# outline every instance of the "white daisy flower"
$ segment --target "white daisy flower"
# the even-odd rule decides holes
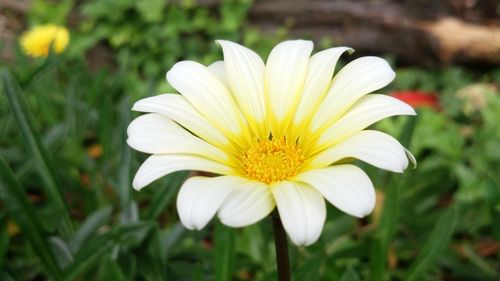
[[[224,60],[205,66],[193,61],[182,61],[175,64],[165,77],[180,94],[164,94],[143,99],[135,103],[132,110],[149,113],[135,119],[128,128],[128,143],[132,148],[151,155],[140,167],[133,181],[134,188],[139,190],[164,175],[181,170],[192,170],[209,172],[219,175],[212,177],[197,176],[189,178],[182,186],[177,198],[177,208],[181,222],[187,229],[202,229],[216,214],[223,224],[233,227],[241,227],[255,223],[267,216],[277,207],[283,226],[293,242],[298,245],[308,245],[318,240],[326,218],[325,199],[340,210],[355,217],[364,217],[373,210],[375,202],[374,188],[369,178],[360,168],[350,164],[336,164],[346,159],[358,159],[377,167],[394,172],[401,172],[409,165],[405,149],[396,139],[384,133],[366,128],[379,120],[395,115],[415,115],[415,111],[405,103],[389,96],[371,93],[389,84],[395,78],[395,73],[384,59],[376,57],[363,57],[350,62],[332,78],[337,61],[344,52],[353,50],[346,47],[331,48],[312,55],[313,42],[301,40],[285,41],[274,47],[265,63],[255,52],[236,43],[219,40],[218,44],[223,48]]]

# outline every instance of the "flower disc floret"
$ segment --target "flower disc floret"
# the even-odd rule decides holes
[[[245,175],[249,178],[268,184],[285,180],[298,174],[303,165],[305,157],[302,152],[302,149],[298,147],[296,143],[289,142],[284,138],[282,139],[274,139],[255,142],[242,156],[242,165]]]

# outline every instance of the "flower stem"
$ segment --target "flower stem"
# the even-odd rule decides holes
[[[276,258],[277,260],[278,278],[279,281],[291,281],[289,259],[288,252],[287,237],[278,213],[274,212],[272,216],[273,220],[273,225],[275,242]]]

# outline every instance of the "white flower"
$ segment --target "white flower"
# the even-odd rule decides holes
[[[241,227],[255,223],[268,215],[276,206],[285,229],[293,242],[298,245],[309,245],[317,240],[322,230],[326,216],[325,199],[342,211],[356,217],[364,217],[373,210],[375,202],[374,188],[368,176],[359,168],[350,164],[336,164],[342,160],[355,158],[380,168],[395,172],[402,172],[408,164],[405,148],[394,138],[384,133],[365,129],[379,120],[396,115],[415,115],[415,111],[408,105],[390,96],[370,93],[388,85],[396,75],[385,60],[377,57],[362,57],[346,65],[332,78],[337,61],[344,52],[353,50],[346,47],[331,48],[312,55],[313,43],[309,41],[295,40],[280,43],[272,51],[266,63],[253,51],[233,42],[218,41],[225,58],[207,67],[193,61],[182,61],[175,64],[167,74],[167,80],[180,94],[165,94],[143,99],[134,104],[133,110],[150,113],[136,118],[128,128],[128,143],[133,149],[152,154],[140,167],[133,181],[134,188],[138,190],[164,175],[181,170],[196,170],[219,174],[214,177],[192,177],[183,184],[177,198],[177,207],[181,222],[189,229],[202,229],[216,214],[223,224],[234,227]]]

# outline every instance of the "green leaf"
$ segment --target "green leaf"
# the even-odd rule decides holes
[[[167,182],[164,186],[157,188],[153,197],[153,201],[151,205],[144,216],[144,220],[154,220],[158,218],[158,217],[174,198],[182,183],[187,177],[187,172],[177,172],[167,176],[165,180]]]
[[[399,218],[401,190],[403,187],[404,181],[396,180],[393,175],[389,180],[384,180],[385,184],[388,186],[381,218],[376,230],[370,251],[371,267],[371,280],[376,281],[380,281],[385,280],[385,276],[387,273],[386,266],[388,255],[388,251],[396,230]],[[409,147],[418,119],[418,118],[411,117],[406,121],[400,134],[400,139],[402,146]],[[388,172],[382,172],[382,177],[388,177]],[[396,176],[401,177],[401,175]]]
[[[199,262],[195,265],[192,275],[193,275],[192,280],[197,281],[205,281],[205,278],[203,272],[203,263]]]
[[[51,244],[57,261],[60,268],[64,268],[74,261],[74,259],[73,254],[70,249],[67,243],[59,237],[53,236],[54,237],[50,237],[49,241]]]
[[[96,237],[88,242],[77,254],[74,261],[70,266],[65,269],[64,276],[63,280],[70,281],[76,280],[79,276],[85,273],[96,266],[96,265],[102,261],[102,257],[110,253],[115,241],[114,232],[109,232],[102,235]]]
[[[0,219],[0,272],[4,271],[3,270],[3,268],[6,258],[7,250],[9,245],[10,239],[7,227],[7,220],[5,216]]]
[[[293,275],[293,279],[296,280],[309,280],[307,281],[319,280],[320,274],[320,269],[323,263],[324,256],[323,256],[319,253],[314,256],[308,257],[308,259],[301,264],[294,272]]]
[[[137,1],[135,5],[135,6],[137,10],[143,18],[145,22],[149,22],[154,23],[161,21],[163,15],[163,11],[166,4],[166,1],[162,0],[144,0],[142,1]]]
[[[121,205],[123,208],[128,205],[130,200],[132,191],[130,182],[131,176],[131,171],[132,151],[126,142],[127,138],[127,128],[131,120],[130,107],[129,98],[124,98],[120,107],[121,142],[120,143],[121,147],[120,156],[121,156],[118,175],[118,184],[116,188],[119,196]]]
[[[478,254],[477,254],[473,248],[470,244],[466,242],[462,244],[462,246],[463,252],[465,256],[469,260],[471,264],[473,264],[478,268],[485,274],[492,278],[496,277],[500,277],[496,270],[490,266],[486,260]]]
[[[341,279],[341,281],[361,281],[360,277],[359,276],[355,270],[354,270],[352,266],[348,266]]]
[[[111,215],[112,211],[112,207],[106,207],[96,211],[86,218],[84,222],[75,233],[68,243],[71,250],[74,253],[78,252],[82,244],[86,241],[95,233],[98,228],[108,221]]]
[[[108,257],[103,264],[101,268],[100,274],[100,278],[97,280],[106,281],[124,281],[126,280],[125,276],[118,263],[114,260]]]
[[[456,207],[450,207],[440,218],[436,223],[434,228],[428,238],[426,243],[423,246],[420,254],[411,267],[410,266],[409,272],[405,280],[408,281],[421,280],[422,275],[428,270],[430,269],[436,259],[447,246],[452,235],[458,220],[458,212]]]
[[[235,235],[234,230],[225,226],[221,223],[217,221],[215,228],[215,272],[216,276],[215,280],[222,281],[228,281],[232,280],[232,276],[235,256]]]
[[[157,223],[145,222],[141,222],[125,225],[121,225],[106,233],[96,236],[85,244],[75,256],[75,260],[64,272],[64,280],[70,281],[75,279],[94,268],[100,263],[102,262],[103,257],[106,257],[116,245],[124,246],[136,246],[143,242],[144,240],[152,230],[158,227]]]
[[[391,184],[385,198],[383,211],[374,236],[374,241],[372,241],[371,254],[371,280],[380,281],[385,279],[386,269],[386,265],[389,247],[395,233],[399,216],[401,186],[398,184]]]
[[[5,93],[9,101],[14,116],[21,131],[25,146],[33,158],[36,166],[44,184],[43,186],[52,205],[62,217],[62,221],[61,230],[64,237],[66,238],[70,237],[73,231],[71,219],[55,177],[55,173],[46,149],[42,142],[40,137],[35,128],[32,114],[24,97],[18,85],[7,70],[2,70],[1,74]]]
[[[164,230],[162,230],[161,235],[161,250],[168,256],[173,246],[178,245],[179,240],[182,238],[186,231],[186,230],[182,225],[181,223],[176,223],[175,225],[168,229]]]
[[[44,266],[48,274],[55,280],[61,280],[62,275],[47,238],[44,234],[43,228],[41,224],[41,220],[37,215],[35,208],[28,198],[22,187],[15,177],[12,171],[1,155],[0,157],[0,196],[7,210],[9,215],[13,217],[19,226],[26,238]]]
[[[400,132],[399,140],[401,144],[405,147],[409,147],[411,143],[412,138],[416,127],[418,119],[419,120],[417,116],[409,116],[405,123],[401,133]]]
[[[488,204],[490,214],[492,222],[493,233],[496,240],[500,242],[500,193],[499,186],[494,180],[490,179],[487,184],[486,189],[486,200]]]

